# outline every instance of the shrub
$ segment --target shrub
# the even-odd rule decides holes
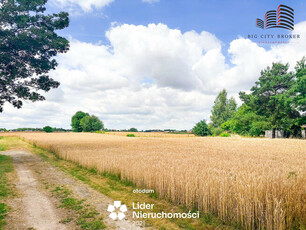
[[[203,120],[199,122],[194,126],[193,131],[193,133],[198,136],[206,136],[211,134],[210,129],[209,131],[208,125],[207,125],[205,120]]]
[[[222,128],[218,127],[214,128],[216,127],[212,127],[211,130],[212,135],[214,136],[218,136],[223,132]]]
[[[229,120],[225,122],[221,125],[221,129],[225,131],[230,131],[231,129],[231,122],[232,124],[231,120]]]
[[[135,137],[135,135],[133,134],[128,134],[125,136],[130,137]]]
[[[45,126],[44,128],[43,126],[43,131],[48,132],[46,133],[50,133],[53,132],[53,128],[49,126]]]
[[[256,121],[252,123],[251,128],[249,132],[251,136],[260,136],[260,135],[265,133],[266,132],[264,131],[269,129],[269,123],[265,121]]]
[[[224,132],[219,135],[222,137],[230,137],[230,134],[226,132]]]
[[[103,134],[107,133],[104,131],[95,131],[95,133]]]

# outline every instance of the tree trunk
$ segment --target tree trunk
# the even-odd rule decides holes
[[[272,131],[272,138],[275,138],[276,130],[276,128],[273,128]]]

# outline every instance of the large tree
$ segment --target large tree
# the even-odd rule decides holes
[[[293,73],[288,71],[289,66],[288,64],[284,65],[280,63],[273,63],[272,67],[268,67],[261,72],[259,79],[251,89],[251,93],[247,95],[244,91],[239,93],[241,100],[248,106],[258,115],[265,117],[267,121],[271,124],[273,132],[272,133],[272,138],[275,138],[275,134],[276,128],[288,128],[287,126],[292,123],[289,121],[292,120],[299,116],[297,112],[291,105],[289,101],[290,96],[290,91],[291,87],[295,85],[295,77]]]
[[[60,30],[68,26],[69,22],[68,13],[62,12],[55,14],[44,14],[47,0],[0,0],[0,112],[2,112],[4,103],[7,102],[11,103],[14,107],[21,108],[23,100],[38,101],[46,99],[41,95],[39,91],[48,91],[52,88],[57,88],[59,83],[48,76],[49,71],[56,68],[57,63],[53,57],[60,53],[66,52],[69,47],[69,42],[64,38],[57,35],[56,30]]]
[[[83,130],[82,126],[81,126],[80,122],[84,117],[89,116],[89,114],[81,111],[77,111],[79,112],[76,112],[73,116],[71,120],[71,125],[74,132],[82,132]]]
[[[82,127],[82,131],[85,132],[98,131],[104,128],[104,125],[102,121],[97,117],[93,115],[89,116],[87,116],[83,117],[80,121],[80,126]]]
[[[213,108],[212,109],[210,118],[211,118],[212,123],[213,127],[220,127],[221,125],[222,124],[231,118],[233,114],[236,110],[237,104],[234,98],[227,99],[227,93],[225,89],[223,89],[218,95],[214,102]]]
[[[295,67],[296,73],[296,83],[293,88],[294,93],[293,102],[294,105],[297,110],[302,114],[303,114],[302,118],[299,123],[300,125],[302,124],[306,124],[306,113],[305,115],[306,109],[306,59],[304,56],[301,61],[298,61]]]
[[[221,127],[224,130],[226,130],[234,132],[238,134],[245,135],[258,136],[262,134],[264,134],[265,130],[269,129],[270,125],[270,124],[265,117],[258,115],[248,106],[244,103],[237,110],[237,111],[230,120],[222,124]]]

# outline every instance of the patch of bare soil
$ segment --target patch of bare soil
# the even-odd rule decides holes
[[[18,175],[18,181],[16,181],[16,185],[19,195],[15,198],[8,201],[8,205],[13,208],[9,213],[7,219],[8,224],[6,229],[23,230],[23,229],[52,230],[73,230],[81,228],[73,222],[63,224],[61,221],[71,217],[71,211],[63,208],[56,208],[60,205],[60,201],[52,195],[48,186],[65,186],[74,193],[72,195],[79,199],[85,199],[87,204],[95,208],[98,212],[104,216],[103,220],[107,226],[107,229],[114,229],[133,230],[144,229],[135,225],[127,218],[119,221],[115,221],[110,218],[107,209],[108,205],[113,203],[112,199],[96,191],[84,183],[73,178],[69,175],[61,171],[44,161],[37,155],[24,151],[20,150],[16,151],[8,151],[0,153],[13,157],[15,169]]]

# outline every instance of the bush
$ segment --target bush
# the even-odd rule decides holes
[[[270,127],[269,128],[269,123],[265,121],[256,121],[252,123],[251,128],[249,132],[251,136],[259,136],[264,134],[266,129],[267,131]]]
[[[226,132],[224,132],[220,134],[220,137],[230,137],[230,134]]]
[[[205,120],[203,120],[199,122],[193,127],[193,130],[192,130],[195,135],[200,136],[206,136],[211,134],[210,129],[209,131],[208,125],[207,125]]]
[[[105,131],[95,131],[95,133],[104,134],[107,132]]]
[[[53,132],[53,128],[49,126],[45,126],[44,128],[43,126],[43,131],[48,132],[46,133],[50,133]]]
[[[135,135],[133,134],[128,134],[125,136],[130,137],[135,137]]]
[[[231,129],[232,122],[233,121],[229,120],[227,121],[222,124],[221,125],[221,129],[224,131],[230,131]]]

